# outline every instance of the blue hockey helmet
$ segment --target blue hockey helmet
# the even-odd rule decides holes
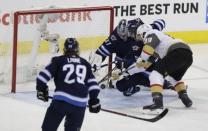
[[[162,31],[164,29],[166,25],[165,20],[161,19],[158,19],[154,21],[153,22],[151,25],[153,28],[154,29],[158,29],[156,30]]]
[[[77,40],[75,39],[77,38],[68,38],[65,40],[64,47],[64,54],[69,53],[73,53],[78,54],[79,52],[79,44]]]

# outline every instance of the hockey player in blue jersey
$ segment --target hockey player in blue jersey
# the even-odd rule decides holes
[[[42,126],[42,131],[56,131],[63,118],[65,117],[65,131],[80,131],[83,121],[85,113],[86,106],[88,102],[89,107],[89,111],[93,113],[97,113],[100,111],[101,107],[98,96],[100,89],[93,74],[91,69],[91,65],[84,59],[79,56],[79,46],[78,41],[74,38],[67,38],[64,44],[64,54],[60,56],[54,57],[52,58],[50,63],[41,71],[37,77],[37,82],[36,86],[37,94],[37,98],[44,101],[48,101],[48,88],[47,83],[50,79],[54,79],[55,86],[56,86],[52,101],[50,105],[47,110]],[[89,101],[88,98],[88,93],[89,95]]]
[[[135,39],[136,35],[136,31],[138,27],[145,23],[139,18],[127,21],[126,19],[122,19],[114,30],[111,34],[96,51],[93,57],[91,57],[90,62],[91,63],[93,67],[98,67],[98,69],[107,56],[111,56],[114,52],[116,54],[115,58],[116,62],[116,67],[119,69],[113,72],[113,73],[117,71],[120,72],[120,70],[124,68],[126,69],[131,65],[136,62],[136,60],[140,55],[144,44],[143,41]],[[141,85],[148,86],[149,88],[149,83],[148,74],[141,72],[143,73],[137,73],[133,71],[134,72],[130,72],[128,76],[116,82],[116,88],[124,94],[125,96],[129,96],[136,92],[140,90],[140,88],[136,85]],[[161,19],[157,19],[159,20],[154,21],[151,25],[153,29],[162,30],[165,26],[165,21]]]

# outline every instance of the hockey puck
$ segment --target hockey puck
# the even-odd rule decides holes
[[[105,89],[106,87],[106,85],[104,84],[102,84],[100,85],[101,89]]]

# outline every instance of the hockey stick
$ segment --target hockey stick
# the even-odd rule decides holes
[[[112,71],[116,69],[116,67],[114,67],[111,71],[106,74],[99,82],[98,80],[98,84],[99,84],[109,79],[112,72]]]
[[[161,119],[167,114],[169,110],[166,108],[159,114],[152,118],[145,118],[131,115],[115,111],[107,109],[101,108],[101,111],[114,114],[121,116],[122,116],[135,119],[140,120],[141,120],[149,122],[156,122]],[[52,99],[54,97],[50,96],[49,95],[49,99]],[[87,107],[89,107],[88,104]]]
[[[100,109],[105,112],[111,113],[122,116],[131,118],[145,121],[150,122],[155,122],[161,119],[168,113],[168,109],[166,108],[159,114],[152,118],[147,118],[139,117],[127,114],[123,113],[110,110],[106,109],[102,109],[104,108]]]
[[[135,66],[131,66],[133,67],[130,67],[124,70],[119,73],[119,76],[123,74],[124,73],[128,73],[128,71],[134,68],[135,68]]]
[[[101,87],[101,89],[105,89],[106,85],[103,84],[101,84],[103,82],[110,79],[111,76],[110,76],[113,71],[114,70],[117,68],[115,67],[111,70],[112,71],[107,74],[99,81],[98,84],[101,84],[100,87]],[[127,72],[128,70],[133,69],[135,66],[132,66],[132,67],[128,68],[120,72],[118,75],[120,76],[120,75],[122,75],[123,73]],[[110,82],[110,81],[109,81]],[[110,84],[110,83],[109,84]],[[111,83],[112,84],[112,83]]]
[[[117,62],[115,61],[112,62],[98,66],[94,65],[93,67],[92,65],[92,68],[94,71],[95,72],[100,69],[109,65],[109,64],[113,64]]]

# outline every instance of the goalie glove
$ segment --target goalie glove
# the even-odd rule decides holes
[[[143,67],[145,69],[149,68],[152,64],[158,61],[159,57],[155,52],[153,55],[149,56],[149,57],[146,61],[144,60],[140,57],[137,59],[136,66],[139,68]]]
[[[60,36],[58,35],[60,34],[49,34],[49,32],[43,35],[42,36],[43,39],[49,42],[50,46],[50,49],[51,53],[58,53],[59,49],[59,47],[58,40]]]
[[[140,56],[137,60],[136,64],[137,68],[142,68],[146,69],[150,67],[152,64],[150,61],[147,61],[143,60]]]
[[[143,67],[145,69],[149,68],[152,64],[153,63],[152,59],[154,52],[154,48],[149,45],[146,44],[143,48],[143,50],[140,57],[137,59],[136,66],[139,68]]]

